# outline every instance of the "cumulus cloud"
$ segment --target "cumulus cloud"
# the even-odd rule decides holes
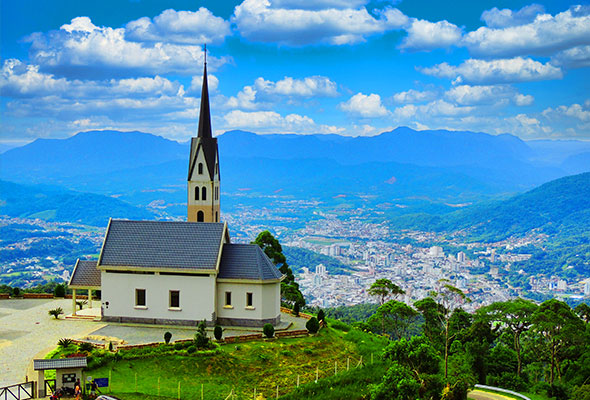
[[[166,10],[152,19],[145,17],[127,23],[125,27],[125,38],[130,41],[145,42],[162,42],[201,45],[205,43],[220,43],[224,41],[225,37],[231,35],[230,24],[222,18],[214,16],[208,9],[201,7],[198,11],[194,12],[190,11],[178,11],[171,9]]]
[[[437,93],[433,91],[419,91],[412,89],[397,93],[393,97],[393,101],[403,104],[410,103],[418,103],[427,101],[431,101],[435,99],[437,95]]]
[[[356,8],[363,6],[369,1],[367,0],[316,0],[312,1],[290,0],[273,0],[272,5],[278,8],[294,9],[319,10],[329,8],[339,9]]]
[[[246,86],[235,96],[229,98],[226,105],[230,108],[238,108],[248,110],[253,110],[262,107],[270,106],[270,102],[280,101],[282,99],[287,99],[327,97],[334,97],[338,96],[337,84],[326,77],[320,76],[312,76],[301,79],[297,79],[290,77],[274,82],[260,77],[256,79],[253,85]]]
[[[328,125],[317,125],[311,118],[297,114],[289,114],[285,116],[273,111],[262,111],[246,112],[239,110],[233,110],[226,114],[223,118],[227,128],[257,129],[260,132],[270,132],[277,131],[287,133],[298,133],[302,134],[317,133],[341,133],[344,129]]]
[[[376,10],[377,17],[372,16],[363,6],[361,1],[346,2],[321,0],[315,7],[297,6],[295,2],[291,0],[271,4],[270,0],[246,0],[235,8],[232,19],[241,35],[249,40],[261,42],[272,42],[290,45],[302,45],[320,43],[339,45],[362,42],[369,36],[385,32],[390,29],[398,29],[406,25],[409,20],[401,11],[389,7],[382,10]],[[329,3],[342,5],[347,7],[330,7]]]
[[[459,105],[499,105],[507,103],[509,101],[519,106],[531,105],[534,99],[531,95],[523,95],[517,92],[513,87],[506,85],[484,85],[478,86],[461,85],[450,88],[445,94],[445,98]]]
[[[459,43],[462,36],[462,29],[445,20],[434,23],[429,21],[424,20],[412,19],[411,24],[406,28],[408,35],[402,42],[399,47],[403,49],[418,50],[431,50],[437,48],[445,48]]]
[[[516,57],[511,59],[484,60],[478,59],[469,59],[458,66],[453,66],[446,63],[439,64],[432,67],[419,69],[422,73],[442,78],[454,79],[456,83],[469,83],[482,84],[505,83],[561,79],[563,76],[561,69],[548,63],[544,64],[529,58]]]
[[[491,22],[493,27],[481,27],[475,31],[469,33],[464,37],[463,42],[469,50],[472,55],[486,57],[508,57],[520,55],[535,55],[546,56],[562,50],[577,46],[590,44],[590,6],[574,6],[568,10],[555,15],[545,14],[537,14],[532,22],[523,24],[515,22],[515,15],[500,17],[501,11],[496,11],[486,14],[486,18]],[[527,10],[521,15],[527,15],[537,10]],[[520,10],[517,14],[524,10]]]
[[[560,52],[551,57],[551,63],[558,66],[562,66],[566,68],[579,68],[590,67],[590,45],[586,45],[582,46],[579,46],[569,49]]]
[[[364,118],[383,117],[388,115],[389,111],[384,107],[378,94],[373,94],[367,95],[360,93],[353,96],[347,101],[340,104],[340,108],[350,114]]]
[[[501,10],[495,7],[490,10],[484,11],[481,16],[481,20],[485,22],[488,27],[493,28],[503,28],[523,25],[531,23],[536,19],[537,15],[544,13],[544,6],[537,4],[532,4],[527,6],[526,6],[517,11],[513,11],[509,9],[503,9]]]
[[[124,28],[99,27],[94,25],[88,17],[78,17],[71,20],[71,24],[65,24],[58,30],[45,33],[34,33],[25,40],[32,44],[29,51],[30,59],[34,64],[40,65],[41,69],[62,76],[93,79],[101,78],[174,73],[184,75],[198,74],[203,64],[203,52],[200,46],[171,44],[167,43],[140,43],[126,40]],[[214,68],[228,61],[224,58],[210,58],[208,60]]]
[[[566,117],[574,118],[581,121],[590,121],[590,110],[586,107],[579,104],[573,104],[569,106],[562,105],[555,108],[550,107],[546,109],[542,112],[543,116],[549,119],[555,119],[559,118]]]

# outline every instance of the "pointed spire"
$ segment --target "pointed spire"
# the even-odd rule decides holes
[[[202,88],[199,120],[198,131],[197,137],[206,138],[212,138],[211,120],[210,116],[209,99],[208,89],[207,74],[206,49],[206,44],[204,50],[204,70]]]

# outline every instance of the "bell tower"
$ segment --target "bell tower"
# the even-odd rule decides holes
[[[219,222],[220,216],[220,186],[219,159],[217,139],[212,136],[207,77],[206,46],[205,49],[205,57],[199,120],[197,136],[192,138],[188,173],[188,211],[187,218],[189,222]]]

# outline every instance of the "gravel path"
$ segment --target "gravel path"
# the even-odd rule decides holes
[[[38,299],[13,299],[9,300],[0,300],[0,386],[23,382],[32,359],[41,357],[45,353],[55,348],[58,340],[63,337],[77,338],[100,328],[105,325],[97,322],[79,320],[56,320],[48,315],[48,311],[57,307],[62,307],[65,313],[71,312],[71,300],[60,299],[56,300]],[[36,376],[29,376],[29,380],[36,380]]]

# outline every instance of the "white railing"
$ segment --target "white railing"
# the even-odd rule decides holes
[[[501,392],[509,394],[520,398],[526,400],[531,400],[531,399],[519,393],[509,390],[506,389],[489,386],[477,384],[476,383],[475,388]]]

